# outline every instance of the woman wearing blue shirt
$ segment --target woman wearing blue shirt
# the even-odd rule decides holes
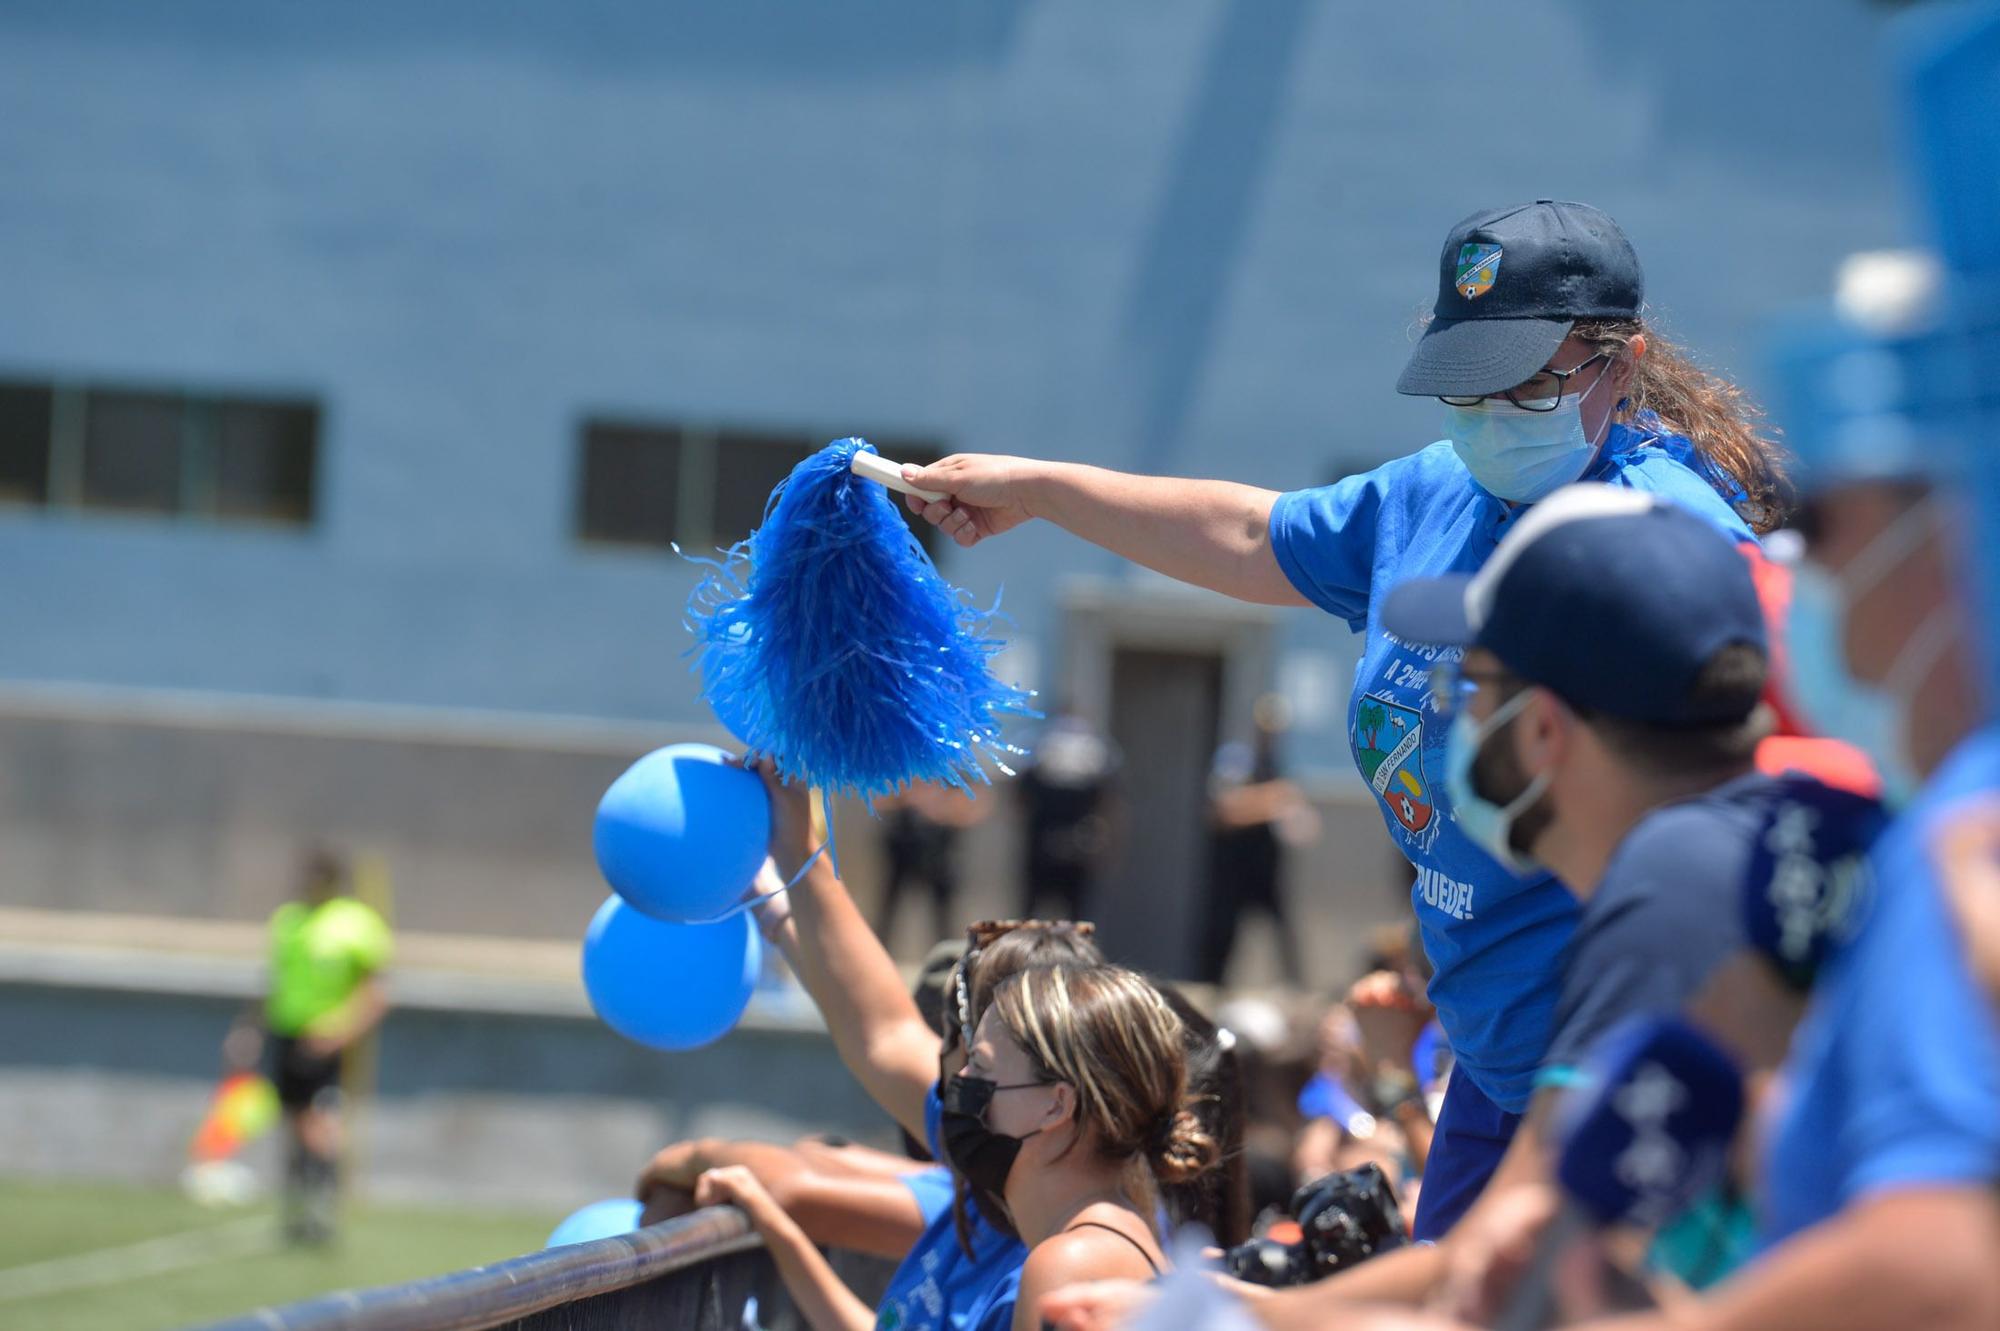
[[[1461,831],[1443,786],[1445,728],[1430,705],[1429,672],[1457,654],[1400,642],[1378,624],[1379,593],[1410,577],[1478,569],[1523,508],[1565,484],[1585,478],[1669,495],[1748,544],[1777,521],[1782,483],[1776,448],[1755,433],[1754,414],[1734,387],[1699,370],[1642,321],[1642,273],[1630,244],[1609,216],[1582,204],[1544,201],[1474,214],[1447,235],[1434,314],[1397,386],[1400,392],[1443,399],[1446,438],[1333,486],[1282,494],[1234,483],[1125,475],[1083,465],[961,454],[904,476],[945,499],[911,506],[965,547],[1037,517],[1171,577],[1257,603],[1321,607],[1367,635],[1348,714],[1351,748],[1395,841],[1417,870],[1412,898],[1435,975],[1428,990],[1458,1060],[1432,1147],[1415,1227],[1420,1238],[1443,1233],[1476,1195],[1505,1149],[1550,1036],[1559,956],[1573,929],[1578,906],[1555,879],[1521,857],[1499,862]],[[1532,787],[1499,814],[1503,839],[1533,826],[1541,792]]]
[[[781,783],[768,762],[758,767],[772,800],[771,858],[790,891],[759,905],[760,921],[818,1005],[842,1060],[880,1106],[952,1168],[973,1205],[933,1218],[873,1309],[842,1283],[795,1219],[778,1206],[752,1168],[731,1164],[702,1173],[692,1189],[697,1205],[737,1204],[761,1234],[806,1325],[821,1331],[1030,1331],[1039,1295],[1079,1281],[1141,1277],[1160,1270],[1163,1240],[1157,1226],[1167,1184],[1195,1188],[1215,1167],[1228,1131],[1216,1133],[1187,1085],[1192,1042],[1168,1000],[1144,978],[1101,964],[1087,926],[977,927],[945,993],[950,1037],[943,1048],[826,856],[814,856],[809,791]]]

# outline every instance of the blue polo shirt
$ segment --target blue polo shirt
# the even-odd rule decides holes
[[[1552,1034],[1563,952],[1576,926],[1578,902],[1549,874],[1513,875],[1457,829],[1443,784],[1446,725],[1431,703],[1428,681],[1430,666],[1459,649],[1406,644],[1381,628],[1378,607],[1388,590],[1406,579],[1479,569],[1523,506],[1511,506],[1478,488],[1446,440],[1334,485],[1282,495],[1270,515],[1270,537],[1279,564],[1302,596],[1367,635],[1348,710],[1349,746],[1395,843],[1417,871],[1411,895],[1434,975],[1428,990],[1462,1072],[1501,1109],[1523,1112]],[[1708,469],[1684,439],[1663,433],[1649,413],[1630,425],[1616,424],[1585,479],[1656,493],[1683,504],[1742,542],[1755,538],[1722,492],[1735,484]]]
[[[1875,852],[1875,908],[1857,935],[1820,973],[1809,1012],[1796,1034],[1771,1115],[1762,1177],[1761,1238],[1767,1247],[1826,1219],[1858,1200],[1900,1188],[1935,1186],[1990,1187],[2000,1182],[2000,1023],[1971,971],[1929,849],[1934,835],[1969,799],[2000,793],[2000,725],[1966,739],[1881,837]]]
[[[895,1272],[878,1305],[877,1331],[1005,1331],[1010,1326],[1022,1267],[1028,1253],[1024,1245],[990,1228],[975,1208],[968,1209],[973,1256],[968,1259],[958,1240],[949,1203],[948,1171],[945,1205],[934,1213],[925,1203],[937,1199],[934,1184],[912,1188],[930,1221],[919,1240]],[[940,1159],[941,1101],[934,1085],[926,1100],[926,1133],[933,1156]]]

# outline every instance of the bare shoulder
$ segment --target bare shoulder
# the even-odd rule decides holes
[[[1022,1305],[1031,1306],[1042,1295],[1068,1285],[1090,1281],[1125,1279],[1149,1280],[1155,1273],[1136,1244],[1139,1240],[1136,1232],[1129,1241],[1122,1226],[1116,1234],[1094,1225],[1066,1230],[1035,1245],[1023,1267],[1020,1285]]]

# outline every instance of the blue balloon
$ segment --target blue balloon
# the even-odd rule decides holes
[[[713,919],[736,903],[750,886],[766,856],[770,832],[769,802],[761,780],[752,772],[724,763],[725,752],[709,744],[678,744],[659,749],[640,759],[611,785],[600,802],[595,819],[594,848],[601,871],[613,890],[636,908],[659,919],[681,921]]]
[[[711,1043],[730,1031],[745,1011],[762,965],[762,940],[748,913],[708,924],[677,924],[647,916],[613,895],[599,908],[589,927],[582,948],[582,976],[593,1010],[616,1032],[637,1043],[665,1051],[687,1050]]]
[[[578,1209],[559,1223],[549,1236],[544,1248],[586,1242],[631,1232],[639,1228],[643,1207],[637,1200],[619,1198],[595,1202]]]

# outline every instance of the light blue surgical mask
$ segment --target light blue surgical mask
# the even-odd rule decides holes
[[[1784,637],[1789,657],[1788,694],[1807,724],[1816,732],[1850,743],[1867,754],[1882,779],[1885,797],[1892,805],[1904,802],[1919,783],[1907,747],[1907,719],[1920,687],[1959,629],[1958,617],[1948,606],[1935,609],[1899,649],[1879,686],[1856,679],[1847,666],[1844,649],[1846,608],[1887,578],[1931,533],[1937,517],[1931,500],[1915,505],[1876,536],[1837,576],[1812,563],[1803,561],[1794,568]]]
[[[1582,402],[1609,378],[1608,370],[1579,395],[1565,398],[1551,410],[1530,410],[1500,397],[1491,397],[1471,406],[1446,405],[1446,433],[1459,459],[1480,487],[1501,500],[1529,504],[1580,478],[1596,453],[1597,445],[1586,437],[1582,421]]]
[[[1837,581],[1815,565],[1802,565],[1795,570],[1785,625],[1785,642],[1788,654],[1790,699],[1812,731],[1853,744],[1870,758],[1892,803],[1899,803],[1915,783],[1903,754],[1902,719],[1896,701],[1880,689],[1855,679],[1847,668],[1842,647],[1844,599]]]
[[[1537,871],[1541,867],[1531,859],[1516,853],[1508,842],[1514,822],[1547,790],[1551,775],[1546,770],[1532,779],[1504,808],[1479,795],[1473,787],[1472,770],[1487,740],[1507,725],[1526,706],[1531,693],[1524,689],[1501,705],[1484,722],[1476,722],[1465,708],[1460,707],[1453,719],[1446,743],[1446,785],[1456,823],[1473,842],[1518,876]]]

